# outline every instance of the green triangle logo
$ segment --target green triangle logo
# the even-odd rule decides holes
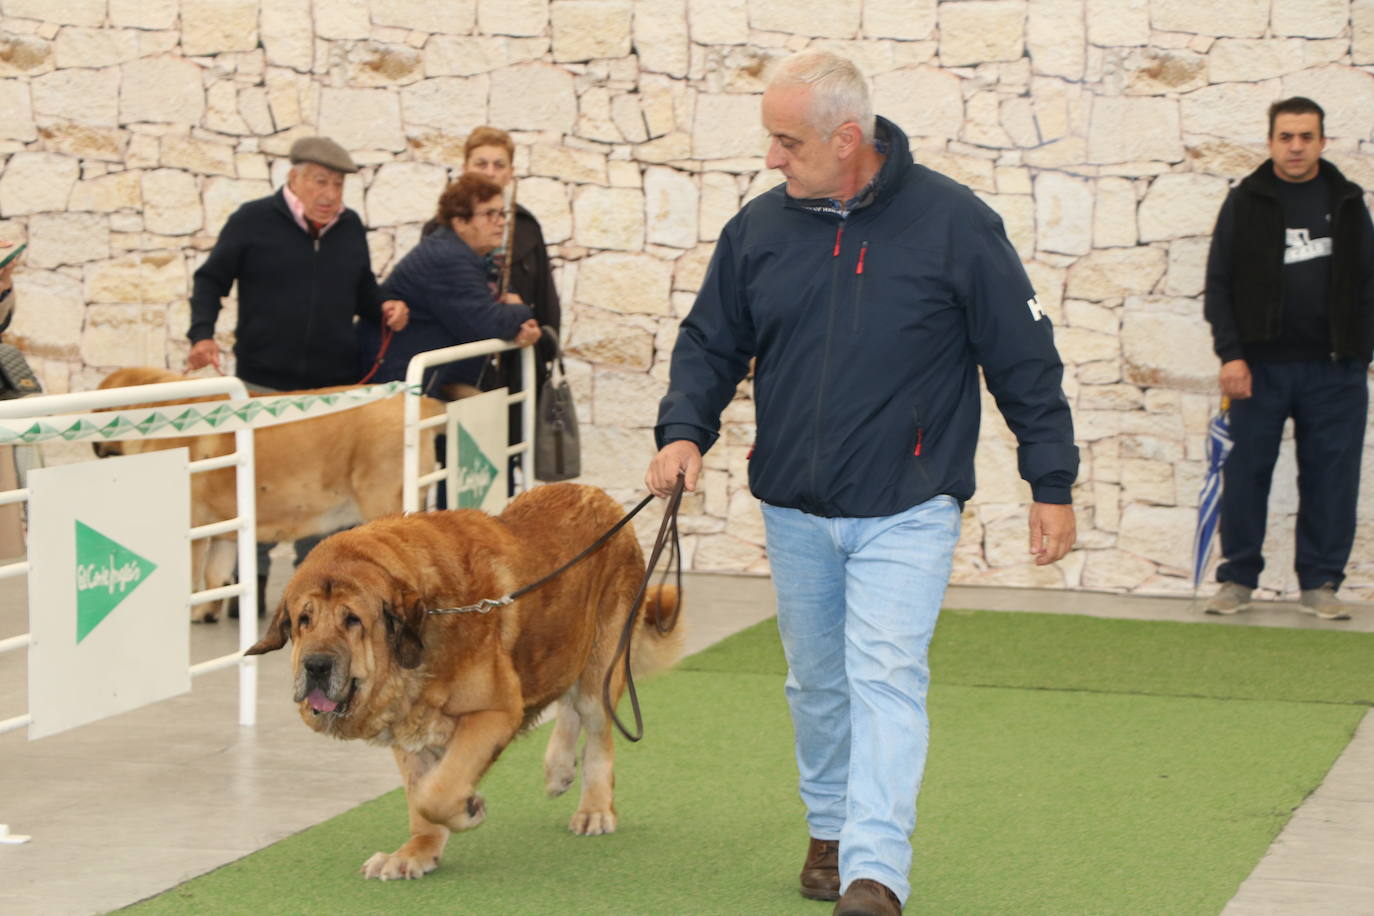
[[[457,472],[458,508],[480,508],[487,494],[496,480],[497,468],[481,450],[462,424],[458,428],[458,465]]]
[[[76,520],[77,644],[91,632],[144,580],[156,569],[156,565],[83,523]]]

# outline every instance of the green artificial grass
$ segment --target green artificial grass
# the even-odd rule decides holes
[[[1320,781],[1348,741],[1374,692],[1369,635],[1103,620],[1047,615],[947,611],[932,649],[932,745],[920,807],[909,912],[957,914],[1218,914],[1296,807]],[[394,792],[128,909],[136,914],[315,913],[800,914],[828,916],[831,905],[803,900],[795,887],[807,836],[796,791],[790,727],[781,687],[781,654],[771,620],[687,660],[677,671],[641,686],[647,732],[643,743],[618,747],[616,835],[583,839],[566,833],[577,787],[559,800],[542,797],[541,759],[547,728],[513,744],[482,784],[490,815],[481,829],[452,837],[440,869],[418,882],[363,881],[357,868],[373,851],[395,849],[407,836],[404,796]]]

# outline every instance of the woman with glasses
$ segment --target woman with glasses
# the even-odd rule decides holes
[[[468,172],[448,186],[439,198],[435,220],[438,227],[401,259],[383,285],[388,298],[400,299],[408,304],[411,317],[405,329],[394,334],[371,381],[403,380],[409,360],[419,352],[492,338],[512,340],[526,347],[539,339],[540,331],[531,309],[510,293],[503,302],[495,302],[483,259],[503,242],[505,216],[500,186],[479,174]],[[423,381],[425,394],[450,400],[476,394],[485,359],[479,357],[429,370]],[[361,321],[358,327],[364,364],[361,375],[371,371],[381,346],[381,326],[373,321]]]

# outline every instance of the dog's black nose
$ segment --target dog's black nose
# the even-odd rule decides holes
[[[305,670],[310,678],[320,680],[328,680],[332,672],[333,660],[331,656],[318,654],[305,657],[303,664]]]

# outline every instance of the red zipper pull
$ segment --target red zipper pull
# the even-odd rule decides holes
[[[838,257],[840,253],[841,239],[844,228],[844,223],[840,223],[838,227],[833,254],[832,257]]]
[[[856,275],[863,275],[864,261],[868,244],[866,240],[862,245],[856,268]]]
[[[917,428],[917,440],[913,454],[918,457],[922,454],[923,438],[923,428]]]

